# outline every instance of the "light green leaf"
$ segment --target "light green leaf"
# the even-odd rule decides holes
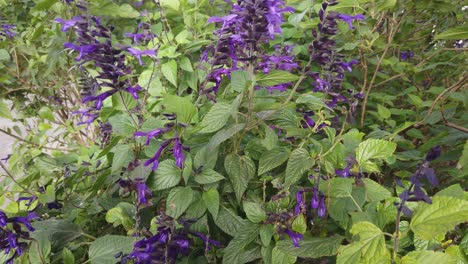
[[[468,141],[467,139],[464,145],[462,154],[457,164],[457,169],[459,169],[466,168],[468,164]],[[1,100],[0,103],[0,109],[2,108],[1,105]]]
[[[7,104],[1,99],[0,100],[0,117],[10,119],[12,118],[10,109],[9,108]]]
[[[131,204],[125,202],[121,202],[116,206],[108,211],[107,212],[105,218],[107,222],[113,224],[114,228],[120,225],[123,225],[126,230],[129,230],[133,228],[134,224],[135,210],[135,206]]]
[[[464,25],[463,26],[455,27],[456,28],[451,28],[443,32],[438,34],[435,36],[435,40],[457,40],[468,39],[468,26]]]
[[[263,73],[259,73],[255,75],[257,84],[260,86],[267,87],[285,83],[292,82],[298,80],[299,77],[286,71],[277,70],[273,70],[267,74]]]
[[[222,180],[226,178],[217,172],[211,169],[203,169],[203,171],[199,174],[195,175],[195,181],[200,184],[208,184],[217,182]]]
[[[176,42],[179,44],[186,44],[192,42],[187,38],[191,38],[191,33],[187,30],[182,30],[175,38]],[[193,72],[190,62],[187,57],[183,57],[182,59],[183,59],[185,58],[184,63],[185,63],[184,66],[189,72]],[[189,64],[186,64],[188,60]],[[183,70],[182,66],[181,67]]]
[[[455,184],[443,189],[434,195],[435,196],[444,196],[451,197],[463,200],[465,199],[465,192],[461,186],[459,185],[461,184]]]
[[[303,214],[299,214],[294,220],[292,224],[292,230],[299,233],[303,234],[306,232],[307,226],[307,222]]]
[[[177,220],[187,209],[192,202],[193,194],[193,190],[189,187],[178,187],[171,190],[167,198],[166,207],[166,214]]]
[[[268,150],[272,150],[276,145],[278,141],[278,136],[274,130],[267,126],[265,126],[265,137],[262,141],[261,144]]]
[[[258,235],[259,231],[259,225],[250,223],[242,226],[238,233],[236,235],[230,242],[223,252],[224,253],[223,260],[222,264],[240,264],[240,258],[241,254],[246,246],[252,242]]]
[[[158,168],[155,173],[154,178],[154,182],[155,183],[151,184],[152,189],[161,190],[169,188],[175,186],[180,182],[181,176],[182,171],[176,165],[174,160],[165,160],[160,163]]]
[[[156,74],[151,70],[144,70],[140,75],[138,79],[138,84],[145,89],[148,89],[148,93],[152,96],[161,96],[167,92],[167,88],[163,86],[160,79],[158,75]]]
[[[390,10],[391,9],[396,5],[397,1],[398,0],[380,0],[378,3],[378,11]]]
[[[179,64],[180,62],[180,68],[188,72],[193,72],[193,69],[190,59],[184,56],[184,57],[181,58]],[[177,40],[177,37],[176,38]]]
[[[232,72],[231,73],[231,86],[233,90],[237,92],[241,92],[245,90],[248,86],[248,81],[250,81],[249,75],[247,71],[243,70],[237,70]]]
[[[358,263],[374,264],[379,263],[391,263],[390,253],[386,246],[383,232],[373,224],[369,222],[359,222],[354,224],[350,232],[354,235],[352,243],[348,245],[341,246],[338,250],[337,264]]]
[[[333,110],[327,106],[323,99],[315,96],[311,94],[301,94],[297,100],[296,101],[297,104],[306,104],[310,109],[315,110],[317,111],[323,109],[321,108],[325,108],[331,110]]]
[[[311,158],[307,150],[303,148],[300,148],[293,150],[287,164],[286,170],[285,181],[285,185],[290,186],[296,183],[303,175],[305,171],[306,171],[314,165],[314,161]]]
[[[114,156],[112,160],[112,172],[120,172],[121,169],[122,171],[122,167],[126,167],[130,162],[134,160],[135,156],[134,157],[134,153],[130,148],[130,146],[126,144],[125,145],[121,144],[123,145],[118,145],[113,148],[112,151],[114,154]]]
[[[176,87],[177,87],[177,63],[175,60],[171,60],[161,65],[161,70],[165,78],[172,84]]]
[[[64,264],[74,264],[75,262],[75,258],[72,252],[72,251],[67,248],[63,248],[62,253],[62,260]]]
[[[343,178],[339,177],[341,178],[333,178],[328,181],[330,182],[321,182],[319,188],[322,192],[329,194],[330,197],[339,198],[341,198],[350,197],[352,193],[353,188],[352,187],[354,180],[349,178]],[[329,190],[327,189],[330,188]]]
[[[228,128],[223,129],[218,131],[210,140],[207,146],[209,150],[210,149],[214,149],[217,148],[220,144],[227,140],[239,132],[245,127],[245,126],[244,122],[240,124],[234,124]]]
[[[365,185],[366,195],[366,200],[371,201],[369,202],[376,201],[380,201],[393,196],[392,195],[391,192],[385,188],[381,185],[372,180],[367,178],[362,179]]]
[[[214,132],[222,128],[227,122],[230,116],[236,113],[239,104],[240,96],[231,104],[220,102],[216,103],[204,117],[200,125],[202,128],[200,133],[209,133]]]
[[[401,264],[423,264],[434,263],[453,264],[457,264],[457,259],[452,256],[448,254],[441,252],[437,252],[426,250],[422,251],[413,251],[409,253],[401,259]]]
[[[260,204],[253,202],[244,202],[243,204],[243,208],[245,212],[247,217],[250,221],[254,223],[258,223],[265,220],[267,216],[263,208],[262,208]]]
[[[0,61],[8,61],[6,62],[10,61],[10,55],[7,50],[3,49],[0,49]]]
[[[57,2],[59,1],[57,0],[38,0],[40,1],[36,1],[36,3],[34,7],[34,10],[46,10],[48,9]]]
[[[163,98],[163,103],[165,107],[165,111],[176,114],[179,121],[189,124],[194,117],[198,114],[198,110],[192,102],[190,97],[182,97],[170,94],[166,94]]]
[[[312,237],[306,235],[302,241],[300,241],[300,247],[295,247],[290,239],[281,240],[277,242],[277,246],[280,251],[285,252],[298,257],[305,258],[318,258],[326,256],[332,256],[336,254],[343,238],[339,236],[323,237]]]
[[[429,240],[437,236],[443,235],[448,231],[452,230],[458,224],[468,221],[468,203],[467,201],[445,196],[435,196],[433,199],[432,204],[421,203],[415,212],[410,224],[411,230],[422,239]]]
[[[161,0],[160,3],[162,7],[168,7],[176,11],[178,11],[180,6],[180,0]]]
[[[271,241],[273,235],[275,231],[275,229],[274,225],[270,224],[266,224],[268,225],[263,225],[261,226],[259,231],[260,237],[262,243],[265,247],[269,245]]]
[[[377,107],[379,117],[381,117],[383,119],[388,119],[391,115],[391,113],[389,109],[384,106],[380,104],[378,104]]]
[[[396,143],[384,140],[378,139],[368,139],[362,142],[361,142],[356,150],[356,158],[359,164],[362,164],[371,159],[384,159],[391,156],[394,152],[396,148]]]
[[[289,252],[282,251],[276,246],[272,251],[272,264],[292,264],[296,263],[297,257],[290,254],[289,253]]]
[[[260,158],[259,162],[258,175],[261,175],[283,164],[289,157],[289,151],[285,148],[276,148],[267,152],[263,155]]]
[[[92,264],[112,264],[116,263],[115,254],[122,252],[122,254],[128,254],[133,250],[133,245],[136,241],[136,237],[131,237],[115,235],[104,235],[106,236],[100,237],[90,244],[89,249],[89,259],[88,261]]]
[[[47,235],[43,234],[34,236],[33,237],[36,241],[36,243],[30,247],[29,254],[29,256],[30,264],[40,264],[44,263],[43,261],[44,259],[46,263],[50,263],[49,258],[50,260],[51,247],[51,243],[49,240]]]
[[[219,194],[217,190],[215,189],[211,189],[203,193],[202,198],[208,210],[212,215],[214,220],[216,220],[218,216],[220,200]]]
[[[114,134],[119,135],[126,136],[133,135],[134,132],[136,132],[136,128],[134,126],[132,119],[132,117],[127,114],[119,114],[121,115],[116,115],[109,118],[109,121],[112,126],[113,132]]]
[[[240,156],[236,154],[230,154],[226,156],[224,164],[226,172],[227,172],[230,180],[232,184],[238,201],[240,201],[244,193],[248,186],[249,181],[255,176],[255,172],[256,168],[254,162],[247,156]]]
[[[206,146],[204,146],[195,154],[194,163],[194,168],[198,168],[202,166],[203,166],[203,169],[213,169],[215,166],[217,161],[218,155],[218,148],[211,149]]]
[[[247,220],[240,217],[234,212],[230,209],[228,209],[223,206],[221,206],[219,210],[218,217],[215,221],[216,225],[224,232],[229,235],[233,237],[239,234],[239,233],[244,226],[244,225],[248,225],[250,222]]]

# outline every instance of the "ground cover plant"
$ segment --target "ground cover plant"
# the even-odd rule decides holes
[[[15,141],[13,146],[0,161],[0,263],[271,263],[278,264],[301,263],[468,263],[468,196],[465,190],[468,173],[468,99],[466,6],[461,1],[435,0],[323,0],[153,0],[137,1],[115,0],[0,0],[0,134]]]

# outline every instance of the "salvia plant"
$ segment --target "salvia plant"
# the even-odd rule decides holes
[[[466,7],[462,1],[358,0],[151,0],[137,1],[115,0],[0,0],[0,242],[0,263],[88,263],[92,264],[209,263],[241,264],[347,263],[468,263],[468,196],[465,190],[468,171],[468,103]]]

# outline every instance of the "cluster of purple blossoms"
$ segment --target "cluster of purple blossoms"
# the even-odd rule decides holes
[[[398,212],[402,212],[406,215],[410,215],[412,214],[411,210],[404,204],[408,201],[423,201],[427,203],[432,203],[430,197],[426,194],[422,188],[424,184],[424,180],[428,182],[431,186],[437,186],[439,182],[435,174],[434,169],[429,167],[430,162],[436,159],[440,156],[442,151],[440,146],[437,146],[431,149],[430,149],[426,156],[424,161],[419,165],[417,171],[409,178],[410,186],[401,193],[399,197],[401,201],[394,204],[398,207]],[[398,178],[396,182],[400,187],[406,188],[405,187]]]
[[[333,38],[338,32],[338,19],[347,23],[350,29],[354,29],[353,22],[355,21],[364,20],[364,16],[360,14],[354,16],[343,14],[333,11],[327,11],[327,7],[338,4],[337,1],[332,0],[323,3],[319,13],[319,17],[320,21],[316,29],[312,29],[312,34],[315,39],[309,47],[311,58],[316,63],[320,70],[319,72],[309,71],[308,73],[314,81],[314,92],[320,91],[331,95],[331,100],[327,103],[329,107],[333,108],[340,102],[349,102],[349,99],[341,93],[344,74],[347,71],[351,72],[353,65],[358,63],[357,59],[348,62],[343,61],[344,55],[340,54],[336,51],[336,42]],[[354,93],[350,90],[346,90],[355,98],[361,98],[360,93]]]
[[[322,218],[325,217],[326,213],[325,195],[320,191],[319,191],[317,186],[315,186],[311,188],[301,188],[296,194],[296,204],[294,212],[294,215],[297,215],[301,213],[306,211],[307,206],[304,200],[304,198],[305,194],[309,192],[312,193],[312,197],[310,201],[310,206],[312,210],[316,210],[317,211],[317,215]]]
[[[156,34],[151,31],[151,25],[147,23],[141,22],[140,22],[137,27],[135,32],[134,33],[130,33],[130,32],[125,33],[125,37],[131,38],[132,40],[132,44],[136,44],[141,45],[139,44],[145,45],[156,37]]]
[[[38,217],[38,215],[32,211],[28,211],[27,216],[12,217],[8,217],[4,212],[0,210],[0,250],[6,255],[12,255],[4,262],[7,264],[14,264],[14,258],[18,257],[22,255],[27,246],[27,242],[21,242],[20,239],[29,239],[30,236],[29,233],[35,230],[30,221]],[[21,197],[18,201],[25,200],[31,201],[25,205],[29,207],[34,199]],[[28,231],[23,230],[24,226]]]
[[[17,25],[9,24],[2,24],[0,27],[0,36],[7,37],[5,38],[11,39],[13,38],[18,34],[12,30],[17,27],[15,26]]]
[[[299,242],[303,239],[303,235],[300,233],[292,231],[292,224],[294,217],[293,213],[289,212],[276,213],[268,212],[267,215],[267,219],[263,222],[266,224],[272,224],[276,227],[276,231],[283,240],[286,234],[293,242],[294,247],[299,247]]]
[[[126,92],[130,94],[136,99],[138,99],[138,92],[142,88],[138,85],[132,85],[131,80],[127,77],[132,71],[130,67],[125,63],[126,57],[124,51],[127,51],[138,59],[141,65],[143,62],[141,56],[146,55],[155,57],[155,50],[141,51],[132,47],[117,48],[112,43],[112,28],[106,27],[102,25],[99,18],[94,16],[76,16],[70,20],[66,20],[58,18],[55,21],[62,24],[61,30],[65,32],[72,28],[74,29],[77,36],[76,43],[66,42],[63,46],[78,53],[76,60],[80,69],[84,71],[86,85],[83,86],[82,93],[82,104],[93,102],[92,106],[84,110],[75,112],[82,115],[82,121],[78,124],[91,124],[98,116],[98,112],[103,106],[103,101],[117,93]],[[87,73],[85,67],[90,64],[98,68],[98,75],[94,77]]]
[[[338,169],[335,170],[336,175],[337,175],[344,178],[349,178],[347,177],[351,176],[351,171],[350,171],[353,164],[354,163],[348,162],[346,167],[343,169],[342,170]]]
[[[181,142],[181,138],[176,133],[173,137],[162,142],[159,148],[153,157],[147,160],[144,164],[146,166],[152,165],[152,170],[157,170],[159,164],[159,160],[162,154],[168,147],[171,143],[173,144],[172,153],[175,159],[176,164],[179,168],[183,168],[185,160],[184,149],[189,151],[188,147],[183,146]],[[146,137],[145,145],[149,145],[151,140],[160,136],[174,129],[174,123],[168,123],[164,128],[160,128],[147,132],[143,132],[139,131],[134,133],[134,136],[141,137]]]
[[[292,70],[298,67],[291,55],[291,47],[287,46],[283,47],[275,46],[275,54],[268,56],[262,44],[267,43],[277,35],[281,33],[281,25],[283,21],[283,13],[288,12],[292,12],[295,10],[285,6],[284,2],[280,0],[240,0],[233,4],[229,15],[222,17],[213,17],[208,20],[208,23],[221,23],[221,28],[214,33],[218,38],[217,44],[208,47],[201,58],[207,62],[209,53],[212,58],[210,62],[212,68],[207,78],[208,81],[214,83],[213,87],[203,89],[202,93],[207,94],[213,92],[217,93],[222,80],[225,76],[229,77],[232,71],[249,69],[268,73],[271,69],[288,70]],[[270,87],[269,91],[276,90],[283,90],[287,88],[282,87]]]
[[[134,180],[136,181],[119,179],[118,183],[122,188],[124,193],[129,193],[133,191],[135,191],[137,196],[137,207],[150,205],[150,203],[149,199],[151,199],[152,195],[151,191],[142,179],[138,179]]]
[[[409,60],[410,59],[414,56],[414,52],[410,50],[404,52],[400,52],[400,60],[405,61]]]

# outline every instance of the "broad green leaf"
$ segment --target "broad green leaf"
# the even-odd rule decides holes
[[[351,244],[339,247],[338,251],[337,264],[358,263],[374,264],[379,263],[391,263],[390,253],[386,246],[383,232],[376,226],[369,222],[360,222],[353,225],[350,232],[353,234],[353,240]]]
[[[193,190],[189,187],[178,187],[171,190],[167,198],[166,205],[166,214],[177,220],[187,209],[192,202],[193,194]]]
[[[109,121],[112,126],[112,130],[114,134],[118,135],[127,136],[131,136],[136,130],[133,123],[132,117],[126,114],[119,114],[121,115],[116,115],[109,118]]]
[[[199,174],[195,175],[195,177],[194,178],[197,183],[202,184],[208,184],[217,182],[222,180],[226,178],[217,172],[211,169],[203,169],[203,171]]]
[[[299,233],[304,234],[306,231],[307,227],[307,223],[306,219],[303,214],[298,214],[300,215],[297,215],[292,224],[292,230]]]
[[[149,94],[152,96],[161,96],[167,92],[167,88],[162,85],[160,78],[156,73],[151,70],[144,70],[140,75],[138,78],[138,84],[145,89],[147,89]]]
[[[267,126],[265,126],[265,136],[261,143],[266,149],[270,151],[271,150],[277,145],[278,141],[278,136],[274,130]]]
[[[234,91],[240,92],[244,91],[247,87],[247,85],[250,80],[248,72],[244,70],[237,70],[232,72],[231,73],[231,86]]]
[[[165,160],[160,163],[158,168],[155,173],[154,177],[154,181],[151,185],[152,189],[161,190],[169,188],[175,186],[180,182],[181,176],[182,171],[176,165],[174,160]]]
[[[322,98],[317,97],[311,94],[301,94],[296,101],[297,104],[306,104],[310,109],[318,111],[324,108],[331,110],[327,105]]]
[[[443,189],[434,195],[434,197],[439,196],[444,196],[451,197],[463,200],[465,199],[465,192],[461,186],[459,185],[461,184],[455,184]]]
[[[437,252],[426,250],[422,250],[424,251],[413,251],[409,253],[401,259],[401,264],[423,264],[434,263],[453,264],[457,264],[457,259],[450,255],[442,252]]]
[[[10,119],[12,118],[11,113],[11,112],[8,106],[4,101],[5,100],[0,99],[0,117]]]
[[[290,186],[296,183],[303,175],[306,171],[314,165],[314,163],[306,149],[302,148],[298,148],[293,151],[292,152],[288,161],[286,169],[285,181],[285,185]]]
[[[244,122],[240,124],[235,124],[228,128],[223,129],[218,131],[214,136],[212,136],[207,146],[209,150],[210,149],[213,149],[217,147],[222,143],[230,138],[239,132],[245,127],[245,126]]]
[[[382,159],[390,157],[394,152],[396,148],[396,143],[384,140],[378,139],[368,139],[362,142],[361,142],[356,150],[356,158],[359,164],[362,164],[371,159]]]
[[[262,225],[260,228],[259,233],[261,241],[264,246],[268,246],[270,244],[272,237],[275,232],[275,228],[274,225],[270,224],[266,224],[268,225]]]
[[[220,200],[219,194],[217,190],[215,189],[211,189],[203,193],[202,198],[208,210],[212,215],[214,220],[216,220],[218,216]]]
[[[62,260],[64,264],[74,264],[75,262],[75,258],[72,252],[72,251],[67,248],[63,248],[62,253]]]
[[[203,166],[203,169],[212,169],[215,167],[218,157],[218,148],[211,149],[206,146],[204,146],[195,154],[194,163],[194,168],[197,169]]]
[[[48,236],[42,233],[41,235],[37,235],[33,236],[35,240],[34,244],[32,244],[29,250],[29,260],[31,264],[40,264],[44,263],[43,260],[47,263],[49,263],[50,256],[51,250],[51,243],[48,238]]]
[[[292,264],[296,263],[297,256],[292,255],[288,252],[282,251],[276,246],[272,251],[272,264]]]
[[[226,156],[224,164],[227,173],[232,184],[238,201],[240,201],[243,195],[248,186],[249,181],[255,176],[256,167],[253,161],[247,156],[240,156],[236,154],[230,154]]]
[[[113,148],[112,151],[114,155],[112,162],[112,172],[120,172],[122,168],[123,167],[127,167],[127,166],[130,162],[134,160],[135,156],[134,157],[134,153],[130,148],[130,146],[125,144],[126,145],[118,145]]]
[[[384,106],[380,104],[378,104],[377,107],[379,117],[383,118],[381,119],[386,119],[390,118],[391,114],[390,110]]]
[[[161,65],[161,70],[165,78],[172,84],[176,87],[178,87],[177,84],[177,63],[175,60],[171,60]]]
[[[436,35],[435,38],[437,40],[457,40],[468,39],[468,26],[464,25],[463,26],[455,27],[456,28],[451,28],[443,32]]]
[[[170,113],[174,113],[177,115],[177,119],[181,122],[189,124],[193,118],[197,116],[198,112],[196,107],[192,102],[190,97],[183,97],[167,94],[163,96],[164,100],[163,103],[165,107],[165,111]]]
[[[121,202],[115,207],[107,211],[105,218],[107,222],[113,224],[114,227],[121,225],[127,230],[131,230],[134,226],[135,210],[135,206],[129,203],[123,202]]]
[[[225,208],[224,206],[220,206],[218,217],[215,221],[216,225],[224,232],[229,235],[233,237],[239,234],[239,233],[245,224],[246,225],[250,223],[249,221],[240,217],[234,212],[230,209]]]
[[[468,203],[467,201],[445,196],[434,196],[431,204],[421,203],[415,212],[410,224],[411,230],[422,239],[429,240],[437,236],[443,235],[448,231],[454,229],[456,225],[468,221]]]
[[[266,87],[282,84],[295,81],[298,80],[299,77],[286,71],[276,70],[272,70],[267,74],[263,73],[259,73],[255,75],[256,82],[259,86]]]
[[[260,204],[253,202],[243,202],[243,208],[245,212],[247,217],[250,221],[254,223],[258,223],[265,220],[267,216],[264,210],[261,206]]]
[[[397,1],[398,0],[380,0],[378,3],[378,11],[390,10],[391,9],[396,5]]]
[[[54,252],[59,251],[68,243],[74,240],[82,235],[81,227],[65,220],[59,220],[51,219],[49,220],[45,220],[32,223],[33,227],[37,230],[32,233],[32,237],[46,236],[51,243]]]
[[[0,49],[0,61],[10,61],[10,55],[7,50],[3,49]]]
[[[258,236],[259,230],[259,225],[250,223],[242,226],[238,232],[235,236],[230,242],[223,252],[224,253],[223,258],[223,264],[241,264],[240,258],[241,254],[246,246],[250,244]]]
[[[346,153],[348,154],[355,153],[355,150],[361,142],[365,134],[366,133],[360,132],[356,129],[352,128],[354,129],[349,130],[347,133],[342,136],[343,142],[344,147],[345,145]]]
[[[92,264],[113,264],[117,262],[115,256],[117,253],[128,254],[132,251],[133,245],[136,241],[136,237],[131,237],[115,235],[107,235],[98,238],[94,241],[93,241],[89,247],[89,253],[88,251],[89,258],[88,262]]]
[[[343,178],[339,177],[341,178],[333,178],[331,179],[327,182],[321,182],[319,187],[322,192],[325,193],[331,197],[339,198],[350,197],[352,193],[353,189],[353,184],[354,180],[349,178]]]
[[[366,195],[366,200],[371,201],[369,202],[376,201],[380,201],[393,196],[392,195],[391,192],[381,185],[372,180],[367,178],[362,179],[365,185]]]
[[[189,58],[185,56],[180,59],[180,68],[184,70],[189,72],[193,72],[193,68]],[[176,38],[177,40],[177,37]]]
[[[105,16],[117,17],[128,18],[135,18],[139,16],[139,12],[134,9],[133,7],[128,4],[124,4],[120,6],[112,2],[108,2],[104,0],[97,0],[99,1],[94,1],[90,2],[90,6],[89,9],[90,13],[94,15]]]
[[[261,175],[283,164],[289,157],[289,152],[287,149],[283,148],[276,148],[267,152],[263,155],[260,158],[259,162],[258,175]]]
[[[46,119],[51,121],[55,121],[55,118],[50,108],[46,106],[43,106],[38,112],[39,116],[44,119]]]
[[[277,242],[277,246],[280,251],[286,252],[292,255],[303,258],[318,258],[326,256],[332,256],[336,254],[343,238],[339,236],[323,237],[313,237],[305,235],[304,238],[300,243],[300,247],[295,247],[290,239],[281,240]]]
[[[34,7],[34,9],[39,11],[43,10],[47,10],[48,9],[57,2],[59,1],[57,0],[39,0],[41,1],[36,1],[36,3]]]
[[[168,7],[176,11],[178,11],[180,6],[180,0],[161,0],[160,2],[161,6],[166,7]]]
[[[210,110],[204,117],[200,125],[202,128],[200,133],[211,133],[217,131],[223,127],[227,122],[230,116],[234,114],[237,110],[238,105],[237,100],[231,104],[220,102],[215,104]]]
[[[468,141],[467,139],[464,145],[462,154],[457,164],[457,169],[459,169],[466,168],[468,164]],[[0,109],[1,107],[1,100],[0,102]]]

